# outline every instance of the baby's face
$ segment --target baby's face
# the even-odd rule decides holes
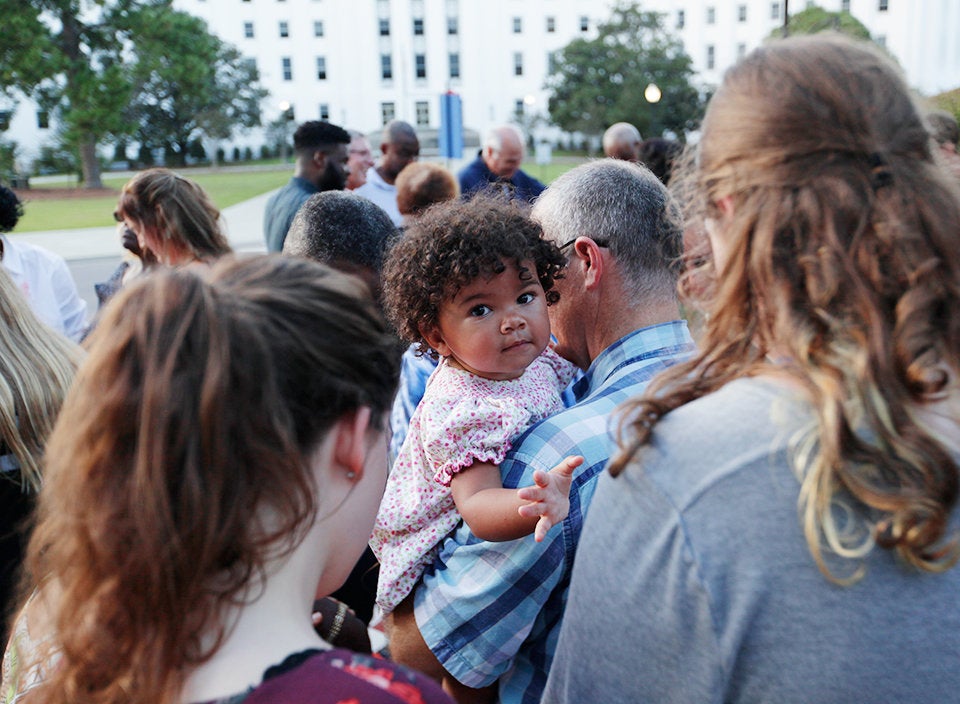
[[[518,378],[530,363],[541,354],[549,342],[550,330],[545,294],[535,274],[536,270],[532,261],[524,261],[528,278],[522,278],[516,266],[509,263],[503,272],[488,279],[481,277],[464,286],[453,298],[445,301],[441,307],[437,329],[427,338],[432,348],[464,369],[484,378],[502,380]]]

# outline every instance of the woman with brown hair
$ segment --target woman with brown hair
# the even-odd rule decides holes
[[[21,616],[6,656],[3,696],[26,701],[107,703],[228,702],[401,702],[448,702],[438,686],[407,670],[327,645],[315,634],[310,613],[315,592],[330,593],[343,582],[369,538],[387,474],[385,420],[397,377],[397,346],[362,282],[314,262],[278,256],[222,261],[210,271],[160,271],[125,288],[107,308],[48,446],[47,479],[27,560],[37,589]]]
[[[204,190],[193,181],[165,168],[154,168],[139,173],[124,186],[114,217],[137,235],[141,249],[151,252],[161,264],[177,267],[200,262],[209,263],[232,251],[219,224],[220,214]]]
[[[834,36],[817,35],[767,43],[729,70],[708,108],[690,181],[709,237],[715,281],[701,291],[706,317],[697,355],[663,373],[624,413],[623,452],[600,482],[581,538],[558,650],[545,701],[863,702],[954,701],[960,688],[960,584],[957,499],[960,486],[960,190],[935,159],[924,118],[896,68],[876,48]]]

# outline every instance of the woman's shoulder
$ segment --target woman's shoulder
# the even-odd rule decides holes
[[[208,704],[335,704],[346,700],[360,704],[391,704],[417,702],[428,704],[450,704],[451,700],[442,691],[439,684],[422,674],[376,656],[357,653],[343,649],[307,651],[290,655],[281,663],[268,669],[261,684],[244,694]]]

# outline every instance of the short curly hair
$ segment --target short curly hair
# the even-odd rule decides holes
[[[484,195],[465,201],[448,201],[429,207],[391,248],[385,261],[383,301],[386,312],[398,335],[407,341],[418,345],[422,353],[430,348],[420,331],[434,329],[438,322],[441,305],[474,279],[500,274],[511,264],[516,265],[524,279],[534,275],[521,263],[532,260],[549,304],[558,298],[552,289],[555,280],[561,277],[567,260],[553,242],[543,239],[541,227],[529,217],[528,211],[523,205]]]
[[[0,232],[4,233],[12,231],[23,214],[23,206],[16,194],[10,189],[4,186],[0,186]]]

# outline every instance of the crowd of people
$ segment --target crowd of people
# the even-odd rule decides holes
[[[0,602],[4,614],[2,702],[447,703],[952,701],[960,689],[960,508],[960,186],[955,119],[923,107],[887,56],[857,40],[826,34],[770,41],[731,67],[709,103],[697,145],[643,137],[629,122],[611,124],[602,141],[605,157],[577,166],[545,185],[522,171],[525,138],[513,125],[494,128],[459,175],[419,159],[420,143],[411,125],[395,120],[382,129],[378,160],[366,135],[323,122],[305,122],[295,132],[295,175],[266,204],[263,254],[233,254],[211,198],[193,181],[165,168],[138,173],[123,189],[114,215],[126,258],[97,292],[102,306],[90,323],[62,259],[9,236],[23,210],[14,192],[0,187]]]

